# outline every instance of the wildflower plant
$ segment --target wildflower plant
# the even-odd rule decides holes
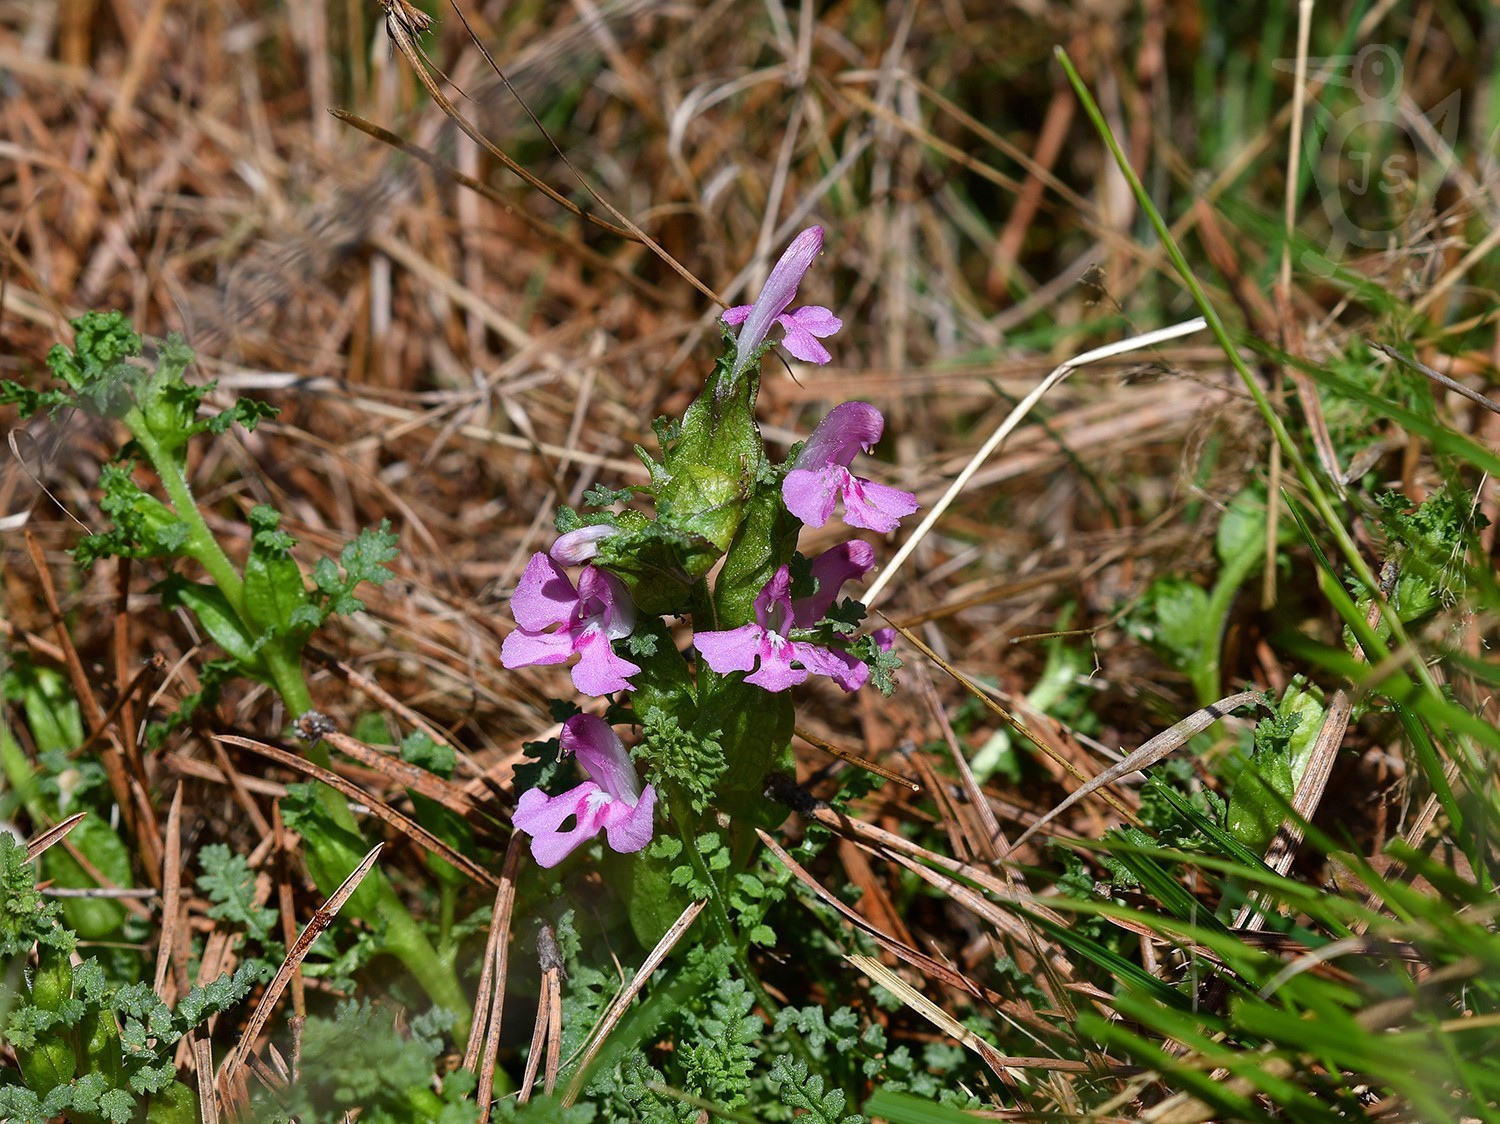
[[[188,478],[189,445],[199,436],[224,434],[237,424],[249,431],[278,412],[273,406],[242,397],[220,412],[208,408],[212,384],[193,383],[186,377],[196,355],[177,335],[167,337],[150,365],[140,361],[145,343],[122,312],[89,312],[73,321],[74,346],[55,345],[46,361],[59,386],[40,391],[8,380],[0,381],[0,404],[14,404],[22,417],[73,410],[120,423],[130,436],[118,457],[101,471],[102,508],[111,526],[80,539],[73,556],[85,569],[108,557],[154,559],[168,567],[156,589],[166,607],[186,609],[229,658],[205,670],[203,692],[157,729],[157,740],[174,726],[184,724],[222,681],[235,673],[272,686],[292,720],[313,711],[313,699],[302,666],[303,651],[314,633],[332,616],[354,614],[365,607],[354,591],[364,583],[381,585],[392,575],[385,565],[397,556],[396,537],[387,524],[363,532],[334,558],[322,558],[313,566],[310,587],[291,551],[297,542],[281,528],[277,510],[261,504],[248,511],[250,547],[242,563],[236,563],[212,528]],[[467,1002],[456,978],[456,947],[436,948],[382,871],[375,870],[350,904],[349,914],[378,928],[381,948],[399,960],[435,1002],[467,1024]],[[308,867],[325,896],[332,893],[368,850],[345,798],[330,787],[317,785],[305,810],[303,837]],[[0,752],[0,762],[18,788],[28,766],[15,752]],[[309,760],[325,769],[331,763],[327,748],[315,742],[306,749]]]
[[[768,774],[791,770],[792,688],[818,674],[850,693],[871,685],[889,694],[897,665],[888,635],[861,635],[863,605],[838,598],[844,583],[864,576],[874,564],[874,547],[855,537],[809,560],[796,549],[802,525],[824,526],[841,500],[847,525],[887,533],[918,507],[912,494],[854,476],[849,467],[858,451],[872,449],[884,429],[880,412],[863,401],[838,405],[782,465],[770,460],[755,418],[760,359],[779,342],[799,359],[822,364],[832,359],[823,344],[843,323],[823,306],[791,307],[800,284],[822,249],[823,231],[812,226],[792,240],[754,303],[730,309],[722,317],[726,350],[681,421],[657,420],[660,459],[637,447],[651,479],[644,489],[591,492],[599,512],[558,511],[559,537],[549,551],[533,554],[511,601],[517,627],[505,640],[501,659],[507,668],[566,662],[578,654],[572,681],[584,695],[612,697],[606,717],[584,714],[568,719],[561,739],[592,779],[556,796],[534,789],[522,792],[513,822],[531,835],[531,852],[542,866],[552,866],[600,831],[616,853],[642,850],[663,816],[690,853],[704,851],[700,830],[711,806],[729,833],[711,840],[728,853],[729,878],[753,849],[753,828],[780,821],[784,813],[763,794]],[[665,889],[649,901],[657,882],[706,888],[701,877],[678,875],[663,880],[639,877],[632,882],[631,914],[643,938],[676,915],[678,894]],[[649,782],[641,789],[615,728],[626,724],[642,731],[635,753]],[[670,839],[637,861],[666,861],[681,849]],[[668,617],[691,624],[691,640],[668,627]],[[582,565],[575,585],[564,568]]]

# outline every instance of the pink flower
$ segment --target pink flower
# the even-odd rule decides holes
[[[609,846],[618,853],[634,853],[644,848],[652,839],[655,789],[649,784],[642,790],[623,743],[606,722],[592,715],[580,714],[565,721],[560,738],[563,753],[574,753],[590,780],[554,797],[534,787],[521,795],[512,818],[515,827],[531,835],[531,851],[539,866],[550,868],[558,864],[578,847],[604,830]],[[565,821],[576,816],[575,825],[568,831],[560,830]]]
[[[818,340],[838,332],[843,322],[827,308],[820,306],[803,306],[789,313],[785,311],[796,295],[798,286],[823,247],[823,229],[815,225],[803,231],[792,242],[774,267],[754,304],[731,307],[721,317],[726,325],[743,325],[737,337],[735,362],[726,381],[727,385],[733,385],[741,373],[748,368],[773,324],[780,323],[784,330],[783,346],[796,358],[821,365],[831,361],[831,356]]]
[[[755,600],[756,623],[730,630],[695,633],[694,645],[708,666],[721,675],[736,671],[751,672],[759,660],[759,667],[744,680],[775,693],[806,680],[811,672],[831,677],[846,691],[856,691],[868,678],[868,668],[848,653],[789,638],[790,630],[798,624],[789,594],[790,574],[788,566],[781,566]]]
[[[846,402],[834,408],[819,424],[805,444],[783,482],[783,498],[788,510],[808,526],[821,527],[826,523],[840,497],[844,504],[844,523],[885,533],[895,529],[901,517],[915,512],[919,506],[913,494],[852,475],[848,467],[858,451],[872,449],[883,433],[883,418],[876,408],[864,402]]]
[[[862,540],[851,540],[822,553],[811,564],[811,573],[817,583],[816,591],[812,595],[792,601],[794,622],[798,627],[811,628],[823,619],[836,599],[844,582],[862,577],[874,564],[874,549]]]
[[[641,670],[638,666],[614,654],[611,642],[629,635],[634,627],[635,609],[624,586],[614,576],[590,564],[580,574],[577,590],[548,553],[533,554],[510,603],[519,627],[504,639],[501,654],[502,665],[509,669],[563,663],[576,653],[581,657],[572,670],[572,681],[581,692],[596,696],[633,688],[626,677]]]
[[[598,553],[598,543],[603,539],[620,533],[619,528],[609,524],[597,524],[582,527],[559,536],[548,553],[558,563],[565,566],[577,565],[593,558]]]

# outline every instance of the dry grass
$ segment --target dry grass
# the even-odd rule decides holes
[[[284,412],[253,436],[216,446],[193,471],[220,512],[274,502],[310,555],[335,549],[358,528],[389,515],[403,531],[402,589],[374,606],[383,622],[349,650],[386,688],[493,753],[536,724],[517,677],[498,672],[498,608],[558,502],[577,502],[589,484],[640,479],[630,446],[653,441],[645,422],[684,404],[712,355],[714,310],[641,248],[572,221],[481,159],[421,94],[400,55],[350,46],[370,26],[337,28],[271,11],[239,22],[169,11],[148,44],[104,19],[73,28],[62,5],[58,62],[29,55],[20,11],[3,55],[23,96],[6,103],[16,173],[5,186],[3,221],[16,240],[5,307],[8,373],[25,376],[82,308],[123,307],[146,332],[182,331],[223,390],[267,398]],[[1044,351],[1003,349],[992,306],[965,278],[983,261],[941,183],[929,108],[880,49],[901,27],[867,27],[851,39],[832,21],[771,36],[761,20],[727,5],[710,16],[662,5],[625,4],[597,25],[561,12],[550,27],[510,14],[506,74],[540,114],[572,82],[571,118],[554,127],[573,164],[730,302],[742,297],[786,232],[813,216],[829,225],[829,252],[805,295],[853,311],[833,368],[767,377],[761,411],[774,446],[804,434],[822,405],[857,393],[888,412],[897,481],[930,501],[1005,412],[1041,372],[1099,336],[1082,323],[1104,313],[1067,263],[1138,253],[1085,197],[1067,219],[1080,254],[1036,254],[1031,269],[1065,268],[1049,307],[1062,328]],[[970,652],[975,668],[1026,671],[1004,640],[1040,628],[1060,593],[1111,606],[1132,582],[1068,582],[1103,550],[1131,560],[1181,548],[1173,533],[1133,532],[1184,499],[1178,470],[1207,431],[1242,428],[1248,419],[1212,350],[1190,346],[1164,351],[1146,382],[1092,369],[1053,396],[1049,430],[1022,431],[922,552],[893,614],[940,616],[969,635],[931,631],[930,641]],[[577,195],[577,184],[541,146],[453,18],[442,21],[426,51],[469,97],[464,109],[491,137],[526,154],[538,175]],[[331,53],[345,70],[331,99],[499,185],[505,211],[324,115],[310,100],[318,58]],[[25,434],[21,454],[73,517],[96,526],[86,488],[109,438],[68,420],[58,432]],[[79,529],[13,467],[11,507],[55,550]],[[1059,577],[1014,605],[1000,588],[975,605],[974,591],[1054,568]],[[941,42],[959,30],[935,10],[903,35]],[[118,122],[117,155],[91,151],[104,119]],[[91,605],[108,596],[102,571],[74,596]],[[152,639],[173,666],[191,638]],[[559,232],[545,240],[515,215],[529,211]],[[347,691],[322,687],[331,711]],[[13,603],[17,624],[38,623]]]
[[[425,725],[464,751],[471,798],[499,807],[522,743],[546,733],[546,696],[571,694],[560,674],[500,669],[507,597],[560,503],[577,504],[589,486],[642,480],[631,446],[653,443],[648,420],[682,410],[713,360],[716,308],[644,246],[582,219],[522,184],[453,126],[388,42],[373,4],[187,5],[160,0],[0,2],[0,375],[33,381],[68,317],[90,308],[124,308],[147,334],[183,333],[222,394],[262,397],[282,409],[276,420],[203,446],[190,474],[222,533],[242,546],[249,506],[275,504],[305,559],[335,552],[361,528],[390,517],[402,533],[397,581],[368,598],[371,611],[324,642],[311,684],[318,705],[344,731],[367,710]],[[788,374],[768,363],[759,411],[773,449],[799,439],[829,404],[857,395],[887,414],[887,478],[930,503],[1036,379],[1072,354],[1191,313],[1049,54],[1066,44],[1154,191],[1189,178],[1202,159],[1172,122],[1191,49],[1204,40],[1196,7],[1149,4],[1127,22],[1108,5],[812,5],[581,1],[464,7],[469,25],[568,157],[551,152],[450,9],[420,42],[459,112],[533,174],[606,223],[596,191],[729,304],[753,292],[788,235],[815,219],[828,228],[827,253],[802,294],[846,316],[831,367]],[[1118,628],[1118,614],[1158,573],[1209,571],[1216,511],[1267,457],[1259,420],[1220,352],[1193,338],[1075,374],[972,482],[895,582],[881,608],[941,658],[1014,710],[1046,662],[1041,634],[1068,627],[1095,656],[1093,740],[1033,713],[1039,784],[979,796],[962,758],[1001,724],[989,714],[955,737],[947,725],[968,692],[919,656],[890,703],[862,694],[851,707],[814,688],[798,708],[803,728],[921,781],[919,797],[889,785],[865,805],[869,825],[838,824],[843,872],[809,877],[862,889],[858,917],[945,994],[958,994],[993,953],[984,925],[1030,943],[1006,912],[944,886],[971,913],[959,924],[937,909],[905,917],[890,895],[902,862],[889,834],[905,822],[940,823],[970,876],[1085,777],[1107,766],[1097,747],[1135,747],[1194,709],[1191,689]],[[116,435],[69,415],[16,430],[4,481],[6,630],[12,644],[60,666],[59,636],[19,530],[35,535],[97,706],[136,755],[134,724],[194,691],[205,639],[157,605],[150,563],[76,575],[64,550],[102,519],[92,485]],[[252,751],[288,720],[265,689],[240,686],[202,727],[141,761],[169,860],[160,905],[177,900],[179,840],[223,840],[263,864],[266,891],[305,920],[317,903],[295,867],[277,861],[274,798],[297,773]],[[1249,324],[1273,339],[1278,321],[1257,288],[1262,251],[1218,205],[1227,172],[1187,217]],[[1226,683],[1284,681],[1249,596],[1228,637]],[[1299,286],[1287,298],[1314,354],[1335,350],[1345,331],[1333,289]],[[1413,98],[1472,80],[1459,47],[1440,34],[1412,49]],[[1451,222],[1427,266],[1398,254],[1368,261],[1395,290],[1429,284],[1467,250]],[[1399,799],[1367,755],[1344,777],[1380,823]],[[339,770],[381,807],[398,800],[402,779],[344,763]],[[1096,839],[1121,813],[1095,798],[1069,809],[1067,828]],[[437,169],[328,114],[342,107],[432,155]],[[1389,464],[1416,491],[1428,483],[1419,454],[1399,444]],[[1478,167],[1478,192],[1445,200],[1450,217],[1496,209]],[[211,935],[202,902],[187,895],[164,919]],[[1050,949],[1060,1004],[1090,993]],[[804,776],[828,790],[828,757],[799,741]],[[1474,351],[1443,369],[1492,375],[1494,356]],[[185,986],[187,961],[174,943],[163,986]],[[1284,147],[1284,116],[1246,149]],[[418,861],[408,846],[381,858],[387,868]],[[1279,183],[1247,200],[1277,210]],[[1495,419],[1468,417],[1490,441]]]

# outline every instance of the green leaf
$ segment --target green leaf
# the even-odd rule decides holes
[[[223,434],[235,424],[239,424],[247,431],[253,431],[260,421],[274,417],[280,413],[279,407],[262,401],[241,397],[230,407],[208,419],[204,427],[213,434]]]
[[[170,338],[159,357],[159,367],[137,392],[144,426],[164,452],[180,465],[185,464],[185,450],[191,439],[205,428],[206,423],[198,418],[199,406],[213,388],[213,384],[189,385],[182,376],[186,361],[179,368],[175,361],[183,357],[169,353],[168,349],[173,342],[181,343],[175,336]],[[187,362],[192,359],[192,352],[184,348]]]
[[[53,1103],[43,1104],[42,1100],[34,1091],[9,1085],[0,1087],[0,1119],[12,1124],[49,1124],[61,1111],[64,1105]]]
[[[224,651],[237,662],[244,673],[269,683],[270,676],[259,651],[264,638],[252,636],[241,621],[226,597],[216,586],[192,582],[174,573],[158,585],[164,608],[185,608],[192,612],[201,626]]]
[[[654,709],[643,718],[644,735],[638,754],[647,764],[647,778],[661,790],[680,794],[696,812],[702,812],[713,799],[716,784],[728,766],[722,743],[714,737],[715,731],[702,732],[696,728],[684,730],[672,715]]]
[[[101,507],[111,517],[114,527],[110,531],[85,536],[74,549],[74,556],[79,565],[88,568],[101,557],[159,557],[176,555],[189,537],[189,528],[168,506],[139,487],[133,479],[134,463],[127,461],[120,464],[105,465],[99,481],[102,490]]]
[[[127,1079],[119,1034],[112,1012],[103,1008],[105,989],[104,975],[96,960],[91,959],[85,963],[93,967],[95,977],[87,988],[78,986],[75,979],[75,994],[84,996],[87,1010],[75,1033],[75,1042],[80,1054],[80,1069],[102,1075],[111,1087],[119,1088],[126,1084]]]
[[[144,1124],[197,1124],[201,1119],[197,1095],[190,1087],[175,1079],[149,1098]]]
[[[1450,486],[1435,491],[1417,508],[1400,492],[1387,492],[1377,496],[1381,523],[1392,541],[1389,556],[1398,568],[1398,577],[1390,599],[1402,622],[1413,622],[1426,617],[1441,606],[1455,604],[1465,596],[1472,575],[1464,562],[1473,547],[1479,557],[1478,532],[1488,524],[1484,516],[1476,511],[1471,498],[1460,489]],[[1377,630],[1383,639],[1388,639],[1389,628],[1382,623]]]
[[[32,813],[55,819],[77,812],[102,812],[94,803],[95,782],[102,783],[103,769],[93,761],[70,762],[65,755],[83,742],[84,731],[80,709],[64,677],[52,669],[36,667],[19,658],[4,679],[7,697],[20,699],[32,737],[45,765],[38,777],[38,795]],[[70,842],[98,872],[115,885],[128,888],[134,884],[131,854],[103,814],[88,815],[72,832]],[[126,913],[120,902],[104,898],[66,898],[60,905],[67,924],[88,940],[118,939]],[[43,876],[66,889],[96,888],[100,883],[65,848],[53,847],[41,857]],[[13,762],[16,772],[25,769],[27,777],[11,776],[11,782],[22,786],[31,780],[31,766],[22,759]],[[66,784],[57,779],[66,771]]]
[[[1226,567],[1235,566],[1245,555],[1263,556],[1266,548],[1266,527],[1267,509],[1265,489],[1261,484],[1253,484],[1236,494],[1230,501],[1220,521],[1215,538],[1215,550],[1220,563]],[[1289,525],[1283,525],[1278,530],[1278,542],[1289,542],[1295,533]]]
[[[587,505],[598,508],[606,508],[631,502],[635,497],[635,488],[611,489],[599,484],[594,484],[584,493],[583,500]]]
[[[99,1097],[98,1108],[99,1113],[114,1124],[128,1124],[134,1114],[135,1108],[135,1099],[122,1090],[114,1089],[106,1092]]]
[[[770,1079],[780,1084],[779,1096],[783,1105],[806,1114],[804,1118],[824,1124],[862,1124],[865,1118],[859,1114],[844,1114],[849,1099],[841,1089],[825,1090],[824,1078],[817,1074],[810,1074],[807,1063],[801,1060],[793,1061],[788,1055],[777,1059],[770,1069]]]
[[[76,1071],[76,1056],[63,1031],[82,1018],[83,1006],[72,999],[72,971],[67,952],[49,943],[39,949],[38,963],[30,982],[30,1004],[21,1004],[7,1016],[6,1037],[14,1044],[19,1065],[28,1085],[34,1089],[49,1090],[70,1080]]]
[[[715,981],[706,1016],[690,1008],[684,1012],[687,1033],[680,1036],[676,1062],[683,1071],[682,1085],[688,1092],[732,1109],[750,1104],[751,1077],[765,1030],[764,1020],[752,1014],[754,999],[743,979],[725,976]]]
[[[174,1082],[176,1067],[170,1059],[153,1065],[148,1064],[135,1069],[129,1079],[130,1088],[137,1094],[156,1094],[167,1090]],[[181,1035],[171,1036],[171,1041],[176,1041]],[[153,1034],[157,1028],[153,1026]]]
[[[623,896],[628,905],[631,925],[638,940],[647,948],[655,944],[691,902],[707,896],[710,888],[695,883],[693,870],[690,863],[680,863],[683,847],[681,840],[664,833],[659,833],[645,852],[628,856],[612,857],[606,854],[605,865],[620,870],[622,885],[627,888]]]
[[[1169,575],[1158,579],[1151,584],[1136,612],[1127,619],[1127,626],[1133,634],[1168,657],[1179,667],[1189,666],[1199,658],[1209,614],[1209,596],[1204,590],[1186,578],[1175,575]]]
[[[369,848],[361,836],[337,823],[308,783],[289,785],[281,807],[286,826],[302,836],[304,860],[314,881],[324,895],[330,895],[361,862]],[[360,885],[346,905],[345,914],[351,917],[372,917],[381,899],[381,884],[373,872]]]
[[[1149,807],[1158,802],[1169,807],[1174,814],[1185,822],[1189,829],[1202,835],[1209,845],[1225,856],[1258,872],[1267,871],[1260,853],[1250,849],[1194,805],[1189,798],[1162,780],[1162,767],[1152,771],[1142,792],[1143,820]]]
[[[790,691],[771,693],[744,682],[744,675],[718,676],[700,670],[700,678],[709,684],[704,692],[699,716],[692,728],[693,735],[718,743],[729,766],[717,783],[718,805],[733,816],[744,814],[748,821],[767,828],[781,824],[788,810],[763,796],[766,776],[773,771],[794,772],[789,750],[795,715]]]
[[[56,389],[37,391],[10,380],[0,380],[0,405],[15,405],[21,418],[28,418],[44,410],[54,414],[65,407],[78,405],[76,397],[69,392]]]
[[[399,556],[398,536],[392,531],[388,520],[383,520],[377,530],[365,529],[341,551],[339,566],[326,558],[319,560],[314,569],[313,580],[322,600],[322,610],[325,615],[350,615],[364,610],[364,603],[352,592],[362,581],[383,586],[394,574],[384,565]]]
[[[65,383],[77,394],[80,405],[98,416],[117,416],[131,406],[135,386],[144,380],[145,373],[125,361],[141,354],[142,340],[132,329],[129,319],[120,311],[104,313],[91,311],[71,322],[75,332],[74,348],[70,350],[62,345],[53,346],[47,357],[47,364],[53,375]]]
[[[264,945],[277,919],[277,910],[256,903],[256,874],[243,856],[232,853],[226,845],[214,842],[200,849],[198,860],[203,872],[196,880],[196,887],[213,903],[208,910],[208,917],[227,920],[243,927],[251,938]]]
[[[719,556],[719,548],[701,533],[679,529],[663,521],[638,522],[620,518],[622,533],[601,541],[595,564],[611,572],[625,583],[642,615],[646,617],[685,612],[690,604],[695,576],[705,558],[711,562]]]
[[[974,1124],[983,1118],[950,1106],[933,1102],[905,1092],[877,1089],[866,1101],[863,1106],[865,1113],[872,1117],[885,1120],[892,1124]]]
[[[883,649],[872,634],[858,638],[849,649],[851,653],[865,663],[869,670],[868,684],[889,698],[895,691],[897,684],[895,674],[904,664],[900,657],[891,649]]]
[[[145,741],[148,748],[153,750],[161,746],[173,731],[190,723],[200,709],[211,708],[218,703],[224,685],[236,676],[239,664],[231,659],[210,659],[199,668],[199,690],[183,698],[176,710],[167,715],[164,721],[151,723],[147,725]]]
[[[19,657],[5,676],[5,696],[21,702],[32,738],[38,752],[44,754],[75,749],[83,743],[84,731],[81,710],[64,676],[50,668],[39,667]]]
[[[340,556],[340,562],[350,583],[368,582],[381,587],[394,576],[384,564],[392,561],[399,556],[398,537],[390,528],[389,520],[383,520],[377,530],[363,529],[353,542],[345,546]]]
[[[711,465],[687,464],[678,468],[667,483],[657,491],[658,516],[664,526],[690,541],[702,542],[704,546],[682,560],[687,573],[694,578],[703,576],[730,544],[742,518],[744,505],[749,490],[743,474],[724,471]]]
[[[36,888],[37,876],[36,866],[27,859],[26,848],[7,831],[0,831],[0,957],[7,961],[15,957],[28,955],[37,944],[59,950],[66,963],[76,944],[76,937],[60,924],[60,910],[56,903],[43,898]],[[54,1000],[59,1003],[63,997],[60,989]]]
[[[224,1013],[246,998],[267,971],[266,966],[250,963],[240,965],[233,975],[223,973],[206,985],[195,985],[178,1002],[172,1017],[172,1023],[178,1038],[201,1025],[212,1016]]]
[[[400,1019],[389,1009],[365,1001],[339,1003],[334,1019],[314,1015],[307,1020],[301,1039],[301,1081],[270,1094],[263,1089],[255,1095],[253,1120],[284,1120],[289,1116],[309,1121],[333,1120],[326,1109],[359,1104],[364,1118],[389,1124],[432,1120],[438,1124],[468,1124],[479,1117],[476,1105],[446,1105],[431,1090],[432,1076],[445,1046],[445,1033],[452,1024],[452,1015],[429,1013],[409,1020]]]
[[[296,540],[278,528],[280,514],[267,505],[256,505],[248,515],[252,530],[252,543],[244,574],[244,603],[250,627],[271,632],[298,651],[309,630],[305,625],[306,616],[300,612],[308,606],[309,598],[300,568],[289,552]]]
[[[769,925],[761,924],[753,927],[747,935],[747,939],[750,943],[767,948],[774,948],[777,940],[775,931]]]
[[[68,836],[74,846],[104,878],[116,885],[127,889],[134,886],[131,853],[115,831],[100,814],[88,815]],[[68,925],[86,940],[119,939],[126,916],[125,909],[119,902],[105,898],[67,898],[61,902],[63,915]],[[42,868],[46,877],[59,887],[81,889],[96,888],[100,883],[64,848],[54,846],[42,858]]]
[[[754,620],[754,604],[761,591],[781,566],[792,562],[801,523],[786,510],[778,482],[757,482],[714,585],[715,624],[702,624],[695,617],[695,626],[720,629],[734,628]]]
[[[457,762],[457,752],[450,746],[436,742],[423,731],[416,731],[402,739],[400,747],[402,760],[446,779],[452,778]]]
[[[705,547],[681,558],[682,566],[692,578],[702,577],[734,540],[748,501],[764,468],[764,449],[754,414],[757,379],[751,374],[720,398],[720,380],[726,369],[722,361],[697,399],[685,411],[680,431],[658,430],[664,449],[664,465],[652,467],[658,521],[677,533],[705,541]]]
[[[1318,367],[1290,356],[1289,361],[1303,369],[1322,385],[1370,408],[1373,417],[1390,420],[1427,441],[1435,452],[1467,462],[1475,468],[1492,475],[1500,474],[1500,456],[1450,427],[1420,414],[1381,394],[1327,368]]]
[[[1322,705],[1300,679],[1289,685],[1275,713],[1257,722],[1252,757],[1236,777],[1228,808],[1227,827],[1234,837],[1254,852],[1264,853],[1282,822],[1284,807],[1291,799],[1305,769],[1325,711]]]

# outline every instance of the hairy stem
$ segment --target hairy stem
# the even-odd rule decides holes
[[[245,607],[243,579],[208,526],[177,459],[158,441],[139,409],[132,409],[123,419],[156,472],[179,520],[187,527],[187,540],[181,552],[199,562],[243,623],[249,620]],[[387,924],[387,950],[397,957],[436,1004],[452,1011],[459,1016],[459,1041],[467,1034],[469,1010],[450,957],[439,956],[382,872],[372,873],[378,896],[378,910]],[[264,658],[282,702],[292,716],[300,716],[313,708],[313,700],[298,658],[272,645],[265,645]],[[358,834],[362,834],[345,798],[330,786],[316,785],[317,798],[338,825]],[[303,750],[310,761],[327,769],[330,763],[329,749],[316,741]],[[319,887],[327,893],[335,887]]]

